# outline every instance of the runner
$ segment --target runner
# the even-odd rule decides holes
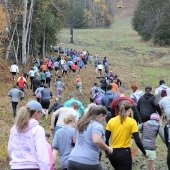
[[[8,92],[8,96],[11,97],[11,100],[13,112],[13,117],[17,116],[16,115],[16,111],[18,103],[18,102],[24,98],[24,94],[23,91],[19,90],[17,86],[15,84],[12,89]]]
[[[15,77],[18,72],[19,75],[19,69],[17,65],[16,66],[16,62],[14,62],[13,66],[12,64],[10,68],[10,72],[12,75],[12,79],[15,80]]]

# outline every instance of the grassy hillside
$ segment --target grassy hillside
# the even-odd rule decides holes
[[[169,76],[170,72],[169,68],[170,64],[170,48],[162,48],[153,46],[152,42],[145,42],[141,41],[137,34],[131,27],[131,17],[128,16],[132,14],[132,12],[129,13],[130,7],[127,11],[123,9],[121,14],[120,10],[116,13],[120,16],[116,16],[112,27],[105,29],[94,29],[74,30],[74,44],[69,44],[69,29],[62,30],[59,36],[61,46],[68,47],[78,50],[87,50],[94,54],[97,53],[102,57],[107,56],[111,65],[110,69],[119,76],[122,81],[124,86],[127,90],[128,95],[130,92],[130,84],[136,82],[142,90],[145,85],[149,84],[154,88],[157,88],[159,79],[165,79],[168,85],[170,85],[170,80]],[[0,104],[0,133],[1,131],[0,140],[0,165],[2,170],[8,169],[7,150],[6,152],[9,130],[14,121],[11,114],[11,107],[10,100],[7,96],[8,90],[13,86],[9,72],[9,64],[8,64],[2,60],[0,60]],[[97,81],[95,72],[93,67],[88,66],[88,68],[79,73],[82,78],[83,85],[83,96],[78,96],[87,106],[89,95],[89,90],[92,84]],[[157,141],[158,151],[156,169],[166,170],[166,149],[164,143],[163,145],[159,137]],[[74,77],[70,74],[69,77],[64,77],[63,79],[66,85],[66,89],[63,95],[63,101],[67,98],[68,94],[75,92],[74,81]],[[138,157],[134,159],[134,170],[146,169],[145,162],[142,158]],[[29,99],[33,98],[31,91],[27,89],[25,99],[18,105],[20,106],[26,103]],[[42,119],[41,123],[48,132],[49,130],[49,118],[47,121]],[[107,159],[103,158],[102,162],[107,169],[111,169]],[[52,90],[55,96],[54,86]],[[127,0],[131,2],[135,0]],[[51,101],[54,102],[54,97]]]
[[[60,36],[60,41],[64,46],[77,49],[84,49],[89,51],[92,53],[98,53],[102,57],[107,56],[111,64],[111,69],[121,77],[128,86],[132,82],[138,82],[142,87],[146,84],[150,84],[154,87],[156,87],[160,78],[166,79],[170,85],[169,74],[169,69],[166,69],[170,66],[170,62],[168,59],[170,55],[170,48],[162,48],[153,46],[152,42],[143,42],[137,34],[131,27],[131,17],[123,19],[116,19],[113,24],[111,28],[107,29],[86,29],[82,30],[74,29],[74,44],[69,44],[69,30],[67,29],[61,31]]]

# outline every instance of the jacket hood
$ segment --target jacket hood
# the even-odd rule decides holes
[[[161,88],[166,89],[168,88],[166,84],[164,84],[160,85]]]
[[[32,118],[29,120],[28,126],[25,131],[28,131],[38,125],[39,125],[39,122],[36,120]]]
[[[145,99],[148,99],[154,96],[153,94],[149,93],[145,93],[144,96]]]
[[[110,98],[112,98],[116,95],[111,91],[113,90],[110,90],[106,92],[105,95],[106,96]]]
[[[158,127],[159,123],[155,120],[149,120],[148,123],[149,125],[153,126],[157,125]]]

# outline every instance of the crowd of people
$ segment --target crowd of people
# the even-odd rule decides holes
[[[158,133],[167,147],[167,160],[168,170],[170,167],[170,89],[166,84],[164,80],[160,80],[159,86],[153,95],[151,86],[146,86],[144,90],[140,90],[136,84],[131,85],[132,92],[129,96],[125,95],[125,90],[123,86],[123,82],[110,69],[110,65],[106,57],[102,58],[96,53],[94,56],[85,50],[79,51],[67,48],[57,57],[45,57],[42,61],[36,60],[33,64],[28,73],[19,74],[19,69],[15,62],[10,69],[13,80],[17,82],[7,94],[11,99],[13,114],[15,120],[15,124],[11,129],[8,144],[8,152],[10,160],[10,166],[12,170],[54,170],[56,160],[60,160],[60,168],[63,170],[104,170],[100,162],[101,158],[101,154],[105,154],[112,166],[116,170],[132,170],[132,153],[131,155],[132,140],[134,140],[137,146],[147,161],[147,170],[155,170],[154,161],[156,158],[156,140]],[[96,77],[96,81],[89,89],[89,103],[86,107],[70,90],[69,99],[64,101],[62,92],[65,88],[65,83],[62,78],[68,76],[73,76],[75,80],[74,82],[75,90],[83,97],[83,83],[79,74],[82,69],[87,69],[93,66]],[[30,101],[23,107],[17,109],[18,102],[24,98],[25,88],[31,89],[34,99]],[[51,117],[51,135],[45,132],[44,128],[39,123],[42,114],[47,120],[49,114]],[[51,103],[51,97],[57,98],[54,104]],[[52,136],[52,146],[50,143],[49,137]],[[54,85],[55,90],[55,94],[51,92]],[[166,122],[163,128],[162,119]],[[17,74],[21,75],[17,80]]]

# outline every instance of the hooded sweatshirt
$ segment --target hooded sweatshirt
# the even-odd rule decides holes
[[[166,90],[167,96],[170,96],[170,88],[165,84],[160,85],[155,91],[155,94],[159,103],[160,99],[161,101],[161,94],[162,90]]]
[[[117,98],[117,95],[116,94],[111,91],[113,90],[108,90],[104,95],[101,100],[101,105],[106,106],[104,107],[108,107],[111,103],[113,100]]]
[[[38,121],[32,118],[31,118],[29,122],[28,128],[22,133],[18,133],[16,125],[13,126],[10,131],[10,135],[8,143],[8,152],[10,159],[10,163],[11,169],[31,169],[31,168],[43,170],[50,170],[50,163],[49,158],[44,129],[40,126]]]
[[[150,115],[153,113],[154,113],[158,112],[161,116],[161,111],[159,106],[154,104],[155,96],[153,94],[149,93],[146,92],[139,100],[137,104],[137,108],[142,118],[143,117],[148,117],[148,121],[150,119]]]

